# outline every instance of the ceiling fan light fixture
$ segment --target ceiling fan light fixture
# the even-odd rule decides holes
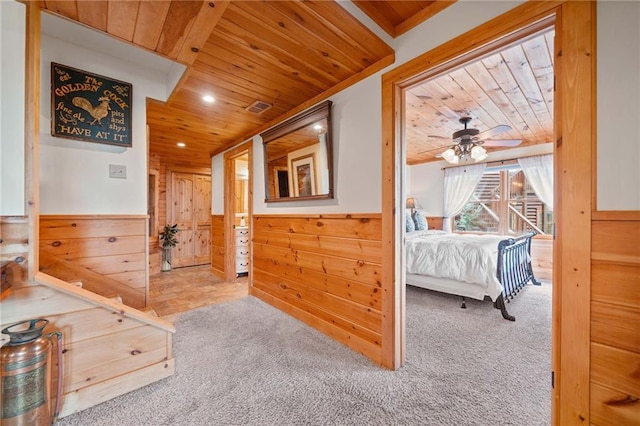
[[[472,160],[473,158],[476,162],[481,161],[487,158],[488,156],[487,152],[483,147],[476,145],[471,149],[470,153]]]
[[[459,160],[458,156],[456,154],[455,150],[452,148],[448,148],[448,149],[444,151],[441,155],[443,159],[444,159],[448,162],[455,164],[457,164]]]

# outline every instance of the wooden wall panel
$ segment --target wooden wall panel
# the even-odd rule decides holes
[[[600,214],[592,224],[591,317],[591,392],[590,399],[592,424],[599,425],[622,424],[640,424],[640,347],[640,243],[640,216],[635,211],[617,214]]]
[[[638,292],[640,292],[640,264],[636,265],[630,264],[613,264],[610,262],[592,260],[592,301],[598,301],[616,305],[637,307]]]
[[[213,272],[219,277],[224,278],[225,270],[225,238],[224,215],[211,215],[211,263]]]
[[[631,307],[620,305],[618,306],[607,303],[603,303],[594,301],[591,305],[591,312],[592,316],[591,327],[591,334],[592,342],[613,346],[623,349],[633,351],[640,354],[640,307]]]
[[[381,219],[379,214],[362,215],[335,214],[310,216],[294,215],[261,215],[253,216],[252,294],[266,301],[377,362],[381,363],[381,330],[382,324],[381,301]]]
[[[49,261],[41,265],[41,269],[61,278],[68,280],[72,278],[70,274],[78,275],[76,279],[82,281],[96,281],[100,286],[98,293],[104,295],[121,294],[125,303],[135,307],[145,307],[148,284],[148,266],[146,262],[146,234],[147,220],[146,216],[118,216],[106,215],[102,216],[42,215],[40,219],[40,247],[41,257]],[[98,274],[124,285],[128,288],[109,284],[108,280],[98,280],[92,273]],[[72,273],[63,261],[67,261],[74,265]],[[94,283],[86,282],[86,286],[96,292]],[[82,269],[90,271],[86,275]]]
[[[625,393],[619,392],[607,387],[602,386],[592,383],[590,389],[591,421],[593,425],[638,425],[638,400],[634,400]]]
[[[318,271],[307,269],[303,269],[294,265],[281,263],[277,264],[272,259],[262,258],[253,258],[253,264],[256,270],[265,270],[277,276],[281,277],[294,281],[304,281],[310,286],[319,290],[359,304],[367,306],[377,310],[381,310],[381,293],[379,285],[374,286],[357,281],[331,275]]]
[[[29,239],[28,234],[29,230],[27,217],[3,216],[0,219],[0,261],[14,261],[16,266],[13,270],[21,276],[14,276],[14,280],[22,280],[26,275],[26,271],[29,247]]]

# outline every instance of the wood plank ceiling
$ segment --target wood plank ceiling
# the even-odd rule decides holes
[[[223,151],[391,64],[394,50],[334,1],[120,0],[93,1],[73,0],[39,0],[43,9],[187,65],[185,73],[167,102],[147,100],[147,120],[150,130],[150,150],[173,162],[209,167],[210,156]],[[457,119],[465,115],[472,116],[471,127],[485,130],[499,124],[508,124],[515,130],[500,137],[524,139],[523,145],[550,141],[552,136],[553,56],[552,32],[418,85],[407,93],[406,130],[407,156],[409,164],[438,160],[437,155],[451,142],[446,138],[461,126]],[[404,0],[352,1],[393,37],[399,35],[454,3],[450,1]],[[269,108],[261,113],[247,111],[257,100]],[[208,94],[217,100],[209,105],[201,97]],[[187,147],[179,148],[176,142],[184,142]]]
[[[406,91],[405,139],[408,165],[440,160],[437,156],[451,144],[451,134],[464,127],[458,120],[465,115],[473,119],[468,127],[475,128],[482,132],[500,125],[509,125],[513,130],[498,135],[495,139],[522,139],[521,147],[553,141],[553,98],[554,80],[553,57],[554,31],[548,30],[481,59],[427,80]],[[507,148],[486,147],[488,152]]]

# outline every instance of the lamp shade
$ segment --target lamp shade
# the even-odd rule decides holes
[[[485,159],[489,156],[488,155],[486,151],[483,147],[476,145],[471,149],[471,157],[477,162]]]
[[[446,150],[441,154],[442,158],[451,163],[457,163],[458,158],[453,148],[449,148]]]
[[[409,209],[415,209],[416,207],[416,203],[415,198],[407,198],[406,203],[406,208]]]

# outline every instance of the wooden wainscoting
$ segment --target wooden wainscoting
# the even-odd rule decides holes
[[[12,261],[16,268],[12,268],[14,272],[19,274],[19,276],[14,276],[13,280],[20,280],[25,279],[27,273],[26,269],[29,249],[28,226],[28,218],[25,216],[2,216],[0,219],[0,261]]]
[[[225,238],[224,219],[224,215],[211,215],[211,264],[212,272],[217,276],[224,279],[225,275]]]
[[[148,294],[148,276],[146,236],[147,216],[91,215],[40,215],[40,269],[49,274],[67,281],[79,280],[83,282],[84,288],[106,296],[116,294],[121,296],[124,303],[130,306],[138,308],[146,306]]]
[[[331,214],[310,216],[292,215],[253,215],[253,246],[251,294],[284,311],[375,361],[381,364],[381,330],[382,324],[381,301],[381,216],[377,214]]]
[[[640,417],[640,321],[640,212],[595,212],[592,225],[591,316],[591,376],[590,391],[591,423],[595,425],[625,425],[638,424]]]

